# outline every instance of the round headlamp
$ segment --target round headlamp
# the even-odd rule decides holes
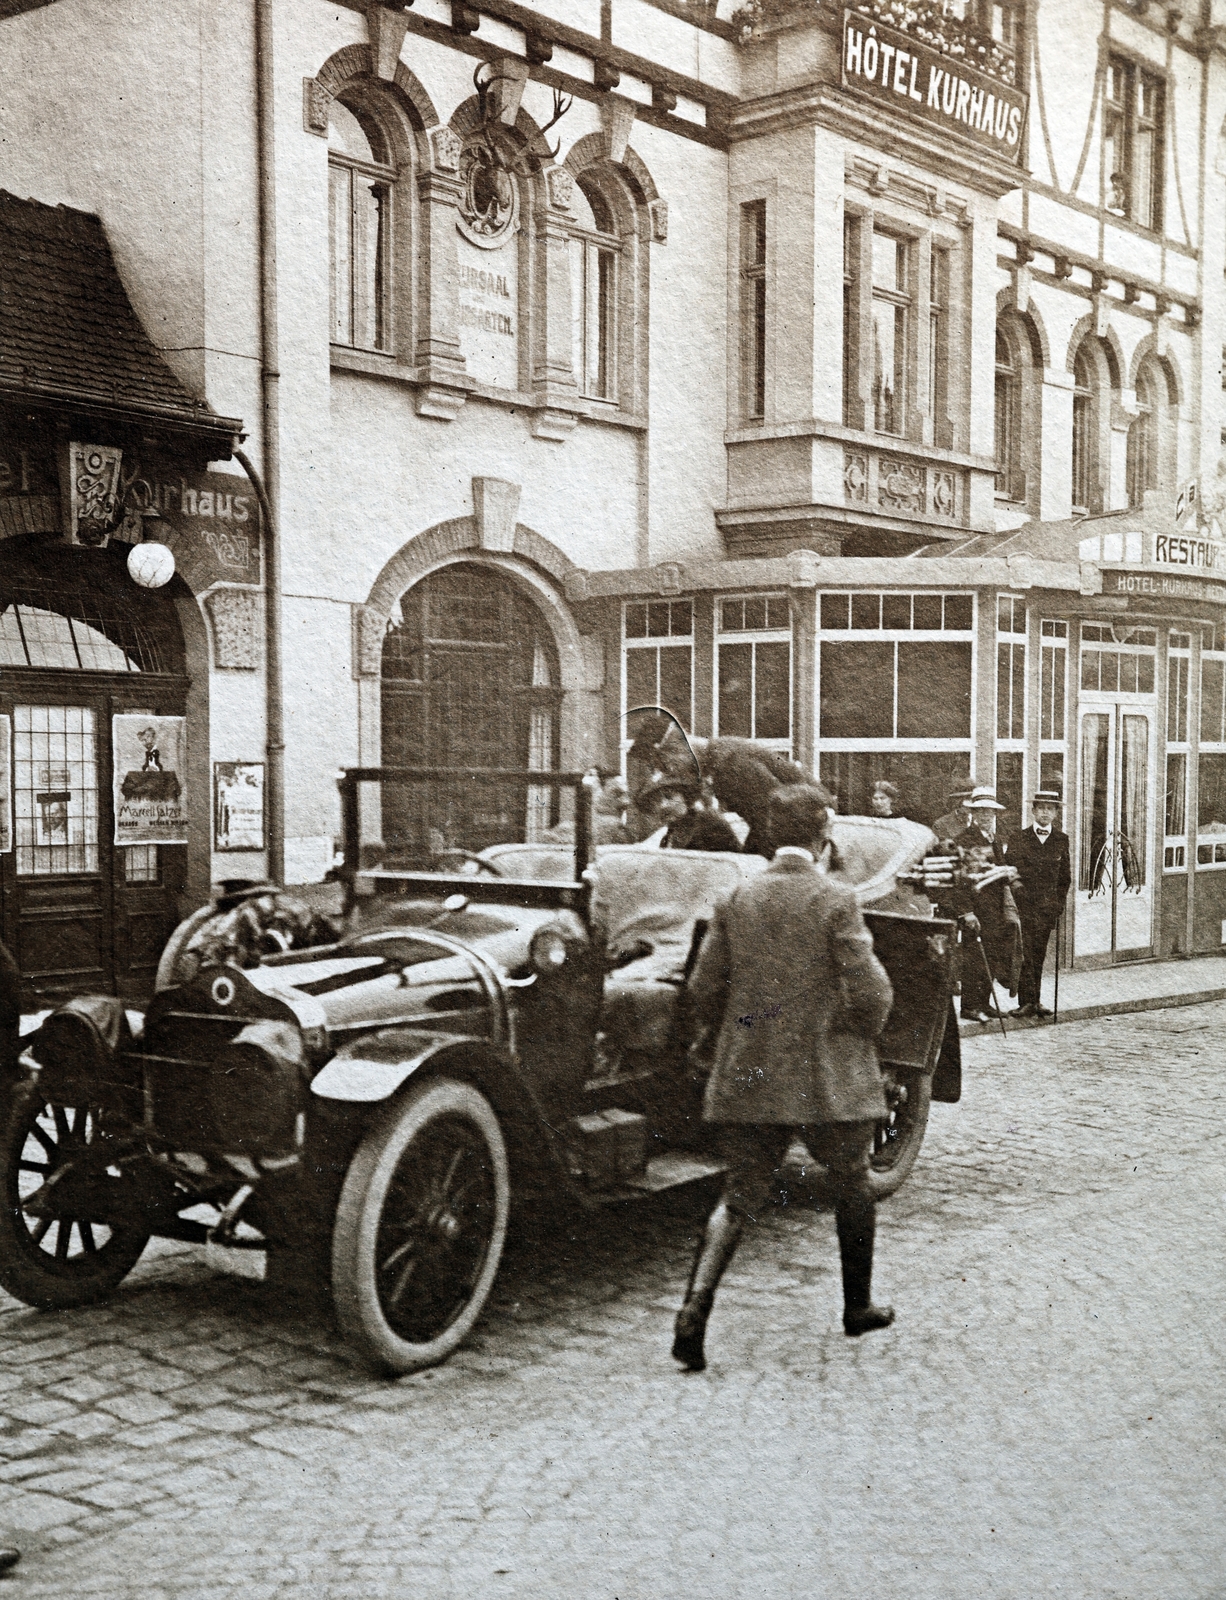
[[[566,941],[561,931],[555,927],[546,926],[539,929],[532,937],[529,948],[529,960],[533,970],[542,975],[557,971],[567,963],[569,953]]]

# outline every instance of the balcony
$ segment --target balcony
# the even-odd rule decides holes
[[[740,27],[743,40],[759,37],[778,27],[811,21],[831,32],[840,30],[845,8],[911,36],[934,49],[1010,86],[1017,86],[1017,64],[1014,49],[958,18],[954,11],[955,0],[846,0],[785,0],[751,0],[731,18]]]

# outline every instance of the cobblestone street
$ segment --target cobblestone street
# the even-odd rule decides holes
[[[153,1251],[108,1307],[50,1316],[3,1304],[0,1524],[26,1551],[5,1588],[31,1596],[271,1596],[569,1596],[579,1600],[836,1600],[879,1592],[942,1600],[985,1597],[1179,1600],[1223,1594],[1222,1456],[1222,1060],[1226,1002],[969,1040],[963,1103],[934,1108],[917,1173],[881,1214],[877,1293],[899,1310],[894,1329],[856,1342],[842,1337],[832,1218],[780,1209],[745,1245],[715,1309],[705,1375],[682,1377],[668,1358],[670,1327],[706,1194],[577,1220],[563,1239],[513,1245],[478,1338],[445,1368],[396,1383],[376,1382],[348,1367],[323,1324],[303,1325],[261,1286],[216,1276],[185,1246]]]

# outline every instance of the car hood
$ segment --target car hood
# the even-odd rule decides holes
[[[330,1034],[419,1021],[437,1023],[441,1018],[479,1009],[486,1001],[481,973],[491,971],[504,978],[525,964],[533,932],[556,917],[556,912],[482,906],[440,916],[436,905],[398,909],[395,924],[356,934],[340,943],[278,955],[243,974],[261,992],[284,1000],[305,1028],[326,1028]]]

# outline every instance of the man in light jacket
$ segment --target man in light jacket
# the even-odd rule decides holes
[[[870,1302],[875,1213],[869,1174],[874,1127],[886,1108],[874,1041],[885,1025],[892,1003],[892,985],[878,960],[852,888],[827,877],[829,797],[818,786],[796,784],[779,789],[770,799],[769,828],[777,847],[771,866],[718,904],[688,988],[698,1038],[718,1029],[713,1066],[704,1101],[704,1119],[721,1126],[729,1168],[722,1195],[707,1222],[683,1306],[677,1318],[673,1356],[691,1371],[704,1369],[704,1331],[718,1283],[737,1246],[745,1221],[755,1219],[769,1201],[773,1177],[797,1131],[830,1173],[836,1195],[836,1222],[842,1264],[845,1332],[851,1337],[891,1324],[894,1312]]]

